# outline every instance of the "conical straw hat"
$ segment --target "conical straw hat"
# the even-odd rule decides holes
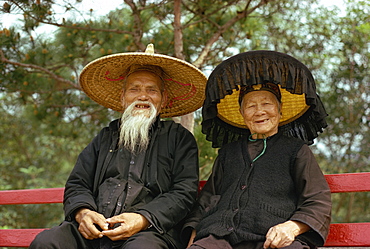
[[[119,112],[123,111],[120,98],[124,80],[129,69],[133,65],[152,65],[161,67],[168,77],[164,77],[165,87],[168,93],[168,101],[166,106],[161,109],[161,117],[165,118],[185,115],[198,109],[203,105],[205,86],[207,78],[199,69],[187,62],[176,58],[160,54],[155,54],[153,45],[149,44],[145,52],[140,52],[120,53],[106,56],[96,59],[85,66],[80,75],[79,81],[82,89],[90,98],[101,105]]]

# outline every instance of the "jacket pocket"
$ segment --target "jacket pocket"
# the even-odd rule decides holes
[[[126,203],[124,211],[134,211],[149,202],[153,199],[153,195],[152,192],[141,183],[129,180],[128,184],[130,188],[127,192],[127,196],[125,202]]]

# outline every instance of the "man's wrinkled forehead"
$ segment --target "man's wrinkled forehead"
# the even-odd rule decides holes
[[[127,72],[125,75],[125,79],[124,84],[126,84],[127,78],[132,74],[136,72],[144,71],[152,73],[156,75],[160,78],[161,82],[161,91],[165,90],[165,88],[164,79],[166,75],[162,68],[158,66],[154,65],[132,65],[127,71]]]
[[[161,67],[154,65],[133,65],[127,70],[126,77],[126,78],[131,74],[138,71],[148,71],[153,73],[157,75],[158,75],[163,81],[165,77],[165,73]]]

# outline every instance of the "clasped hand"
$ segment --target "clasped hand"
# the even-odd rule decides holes
[[[78,231],[82,234],[84,238],[92,240],[106,236],[114,241],[119,240],[125,240],[149,226],[148,220],[143,216],[139,214],[135,213],[123,213],[119,215],[106,219],[103,215],[91,210],[83,209],[78,211],[76,215],[76,220],[79,224]],[[118,227],[114,225],[119,224]]]

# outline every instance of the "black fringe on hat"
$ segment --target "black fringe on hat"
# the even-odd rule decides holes
[[[249,86],[268,81],[277,84],[288,91],[293,94],[306,94],[306,104],[311,107],[299,118],[278,128],[287,135],[301,139],[309,145],[313,144],[314,140],[327,124],[325,119],[328,115],[319,97],[316,93],[316,87],[314,79],[311,73],[305,65],[289,55],[273,51],[262,51],[252,51],[239,54],[224,61],[215,68],[208,79],[206,89],[206,98],[203,106],[202,113],[203,120],[202,125],[202,132],[206,135],[206,139],[212,142],[212,147],[216,148],[220,147],[224,144],[237,140],[243,136],[250,134],[249,130],[236,127],[229,124],[217,117],[217,104],[227,95],[233,93],[233,89],[239,89],[240,86]]]

